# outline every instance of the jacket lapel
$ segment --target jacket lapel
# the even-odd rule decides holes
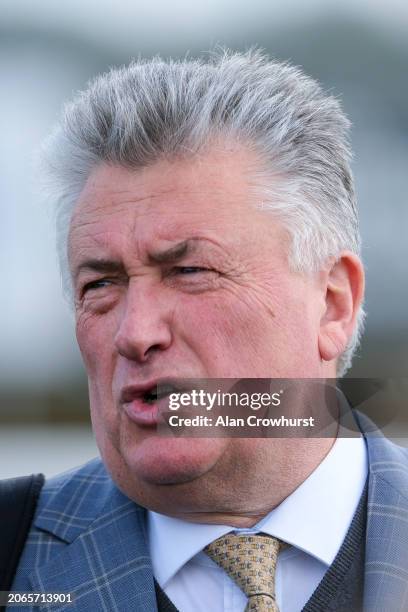
[[[52,560],[34,571],[30,577],[33,592],[73,593],[74,604],[69,606],[70,611],[99,610],[114,612],[134,610],[149,612],[156,612],[157,608],[152,569],[145,532],[145,510],[125,497],[113,484],[101,466],[99,475],[83,477],[81,483],[75,477],[62,487],[42,510],[35,522],[36,527],[53,534],[54,538],[48,545],[61,546],[62,539],[66,544],[58,555],[52,555]],[[65,606],[53,606],[53,610],[57,611]],[[98,488],[98,495],[94,494],[95,481]]]
[[[369,463],[369,479],[366,542],[364,598],[364,610],[368,612],[392,612],[408,610],[408,461],[407,450],[395,445],[385,438],[378,430],[374,430],[373,425],[368,419],[359,415],[358,419],[366,441]]]

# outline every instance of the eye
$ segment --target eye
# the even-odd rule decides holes
[[[174,273],[183,275],[187,275],[202,272],[210,272],[211,270],[204,268],[196,266],[176,266],[174,269]]]
[[[111,283],[112,282],[106,279],[100,279],[98,280],[92,281],[84,285],[82,292],[84,294],[88,291],[99,289],[110,285]]]

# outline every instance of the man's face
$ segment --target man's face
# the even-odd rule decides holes
[[[196,486],[226,478],[230,470],[251,465],[264,441],[231,439],[173,439],[158,436],[150,417],[132,418],[125,405],[134,385],[153,384],[160,378],[200,378],[319,377],[318,329],[323,306],[320,286],[317,279],[293,273],[288,268],[288,237],[276,218],[256,209],[251,176],[258,162],[251,153],[241,150],[214,150],[190,160],[160,161],[140,171],[102,165],[91,174],[76,206],[69,236],[69,258],[75,285],[77,336],[88,374],[93,425],[102,457],[118,484],[132,497],[147,504],[153,488],[168,484],[189,486],[192,496]]]

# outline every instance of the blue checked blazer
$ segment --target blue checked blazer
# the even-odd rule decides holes
[[[81,468],[49,480],[44,487],[36,514],[21,560],[12,590],[31,592],[70,592],[75,594],[74,604],[48,607],[16,607],[12,609],[22,612],[41,610],[84,612],[104,611],[109,612],[155,612],[157,608],[151,561],[148,550],[144,509],[128,499],[116,488],[100,460],[95,459]],[[364,433],[368,451],[369,473],[364,592],[364,612],[408,612],[408,451],[393,444],[378,432]],[[360,420],[360,425],[364,431],[364,422]]]

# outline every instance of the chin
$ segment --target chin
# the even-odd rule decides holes
[[[154,436],[144,440],[133,448],[123,449],[122,457],[125,461],[130,478],[134,478],[151,485],[170,485],[181,484],[193,481],[203,476],[213,468],[222,454],[223,444],[220,440],[196,438],[190,439],[161,438]]]

